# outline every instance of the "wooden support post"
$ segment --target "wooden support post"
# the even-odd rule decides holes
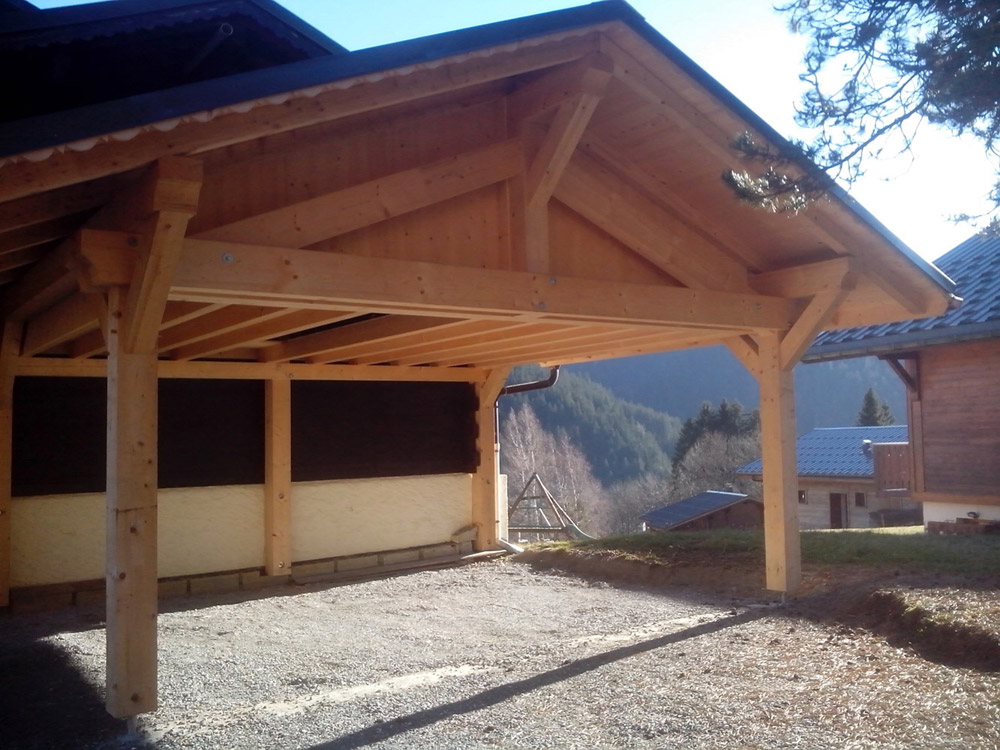
[[[113,716],[121,718],[155,710],[157,699],[157,361],[155,352],[132,353],[123,349],[121,338],[123,294],[114,288],[109,293],[109,337],[107,419],[107,682],[106,707]]]
[[[764,522],[766,569],[766,588],[776,591],[795,592],[801,584],[801,559],[797,494],[796,431],[794,409],[794,383],[792,367],[781,367],[781,338],[779,334],[767,332],[758,335],[758,352],[761,431],[763,466]]]
[[[19,352],[23,327],[18,323],[6,321],[0,329],[0,389],[0,606],[7,606],[9,602],[11,547],[12,442],[14,369],[15,359]]]
[[[477,552],[496,548],[501,516],[499,502],[506,502],[506,498],[499,498],[498,493],[499,461],[499,440],[496,424],[496,401],[510,371],[509,367],[491,370],[485,380],[476,384],[476,393],[478,400],[477,418],[478,434],[476,443],[479,459],[478,468],[473,477],[472,496],[472,521],[478,529],[474,545]]]
[[[265,381],[265,573],[270,576],[289,574],[291,569],[291,383],[287,377]]]

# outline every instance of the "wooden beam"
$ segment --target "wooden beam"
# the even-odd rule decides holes
[[[196,213],[202,180],[202,164],[199,160],[170,157],[155,162],[146,179],[146,184],[138,192],[142,197],[142,205],[137,206],[140,212],[152,214],[143,218],[142,240],[136,251],[135,265],[125,305],[126,328],[122,333],[124,347],[129,351],[151,351],[155,349],[175,265],[179,256],[189,219]],[[128,223],[120,228],[129,229]]]
[[[287,575],[291,572],[291,384],[286,377],[265,381],[265,571],[268,576]]]
[[[9,597],[11,569],[11,502],[12,496],[13,398],[15,374],[15,361],[20,349],[22,332],[20,324],[8,320],[0,328],[0,607],[9,606]]]
[[[5,253],[0,256],[0,274],[28,265],[35,262],[44,256],[46,251],[44,247],[34,247]]]
[[[752,274],[748,277],[749,284],[756,292],[770,296],[791,297],[810,297],[839,285],[847,273],[858,271],[859,263],[850,257],[841,257],[831,260],[802,264],[762,273]]]
[[[174,361],[159,360],[158,375],[163,378],[249,380],[267,380],[283,377],[298,380],[337,381],[471,382],[479,381],[485,377],[485,370],[469,367],[420,367],[305,364],[293,363]],[[15,376],[66,377],[107,377],[107,361],[102,359],[76,359],[45,357],[18,357],[13,364]]]
[[[313,364],[341,361],[370,352],[373,347],[383,346],[388,342],[396,342],[443,327],[453,326],[464,321],[446,318],[434,318],[422,316],[387,316],[358,322],[338,328],[306,335],[275,346],[260,357],[264,361],[287,361],[295,359],[304,359]]]
[[[835,313],[838,306],[854,288],[855,280],[853,274],[846,273],[841,280],[830,288],[814,296],[802,314],[788,332],[781,339],[781,368],[790,370],[796,364],[818,334]]]
[[[474,544],[476,551],[483,551],[497,548],[497,540],[500,534],[500,502],[506,503],[506,498],[499,498],[499,438],[496,428],[496,402],[510,372],[509,368],[499,368],[490,371],[484,381],[476,384],[478,406],[476,414],[477,428],[476,446],[479,459],[477,468],[472,481],[472,521],[476,528],[476,537]]]
[[[174,281],[172,299],[204,302],[243,301],[285,307],[323,306],[332,309],[364,309],[388,313],[405,312],[452,317],[555,320],[587,325],[597,322],[732,329],[736,333],[754,328],[785,330],[797,319],[800,303],[763,296],[620,282],[612,282],[396,260],[188,239]]]
[[[566,64],[553,67],[512,91],[507,97],[507,107],[508,119],[513,122],[523,122],[560,107],[582,93],[602,96],[613,71],[613,61],[607,56],[599,52],[593,52]]]
[[[155,710],[157,703],[157,363],[154,353],[128,353],[121,345],[121,319],[125,304],[115,289],[108,299],[111,322],[109,328],[107,454],[107,599],[107,670],[106,707],[113,716],[121,718]]]
[[[735,338],[727,339],[724,342],[731,352],[741,363],[749,373],[759,380],[760,373],[759,352],[758,346],[756,340],[751,336],[746,335]]]
[[[794,407],[794,380],[792,368],[782,368],[781,343],[779,334],[772,332],[761,332],[758,336],[760,370],[759,374],[761,433],[763,464],[764,523],[766,570],[766,587],[771,590],[792,593],[801,586],[801,557],[798,515],[796,438]]]
[[[76,275],[73,271],[76,264],[76,242],[71,239],[65,241],[28,269],[17,282],[2,289],[2,301],[0,301],[0,317],[10,320],[23,320],[43,310],[73,292],[78,287]]]
[[[8,231],[6,226],[0,234],[0,256],[16,251],[56,242],[69,236],[82,224],[82,218],[78,216],[64,216],[53,220]]]
[[[590,156],[579,151],[567,167],[564,178],[554,193],[557,199],[661,269],[689,287],[737,292],[750,292],[745,266],[670,211],[602,166]]]
[[[354,313],[335,313],[324,310],[299,310],[286,313],[275,318],[268,318],[251,325],[243,327],[184,346],[179,347],[172,352],[172,358],[176,360],[185,360],[208,356],[250,344],[264,341],[317,327],[346,320],[354,317]]]
[[[917,397],[919,396],[919,384],[914,374],[903,365],[899,357],[890,355],[882,355],[878,357],[887,364],[899,378],[903,383],[909,393]]]
[[[505,180],[520,171],[520,140],[510,139],[428,164],[260,214],[235,222],[198,233],[197,238],[300,248],[444,201]]]
[[[98,303],[100,303],[99,295],[78,292],[66,298],[28,321],[26,325],[22,352],[23,356],[32,356],[48,350],[57,345],[73,339],[100,328]]]
[[[10,229],[16,229],[48,222],[72,215],[82,215],[103,205],[119,190],[123,182],[123,177],[111,177],[104,179],[43,192],[0,204],[0,226]]]
[[[228,111],[218,114],[209,122],[187,121],[168,131],[160,131],[151,126],[127,142],[103,141],[87,151],[66,150],[54,153],[41,162],[20,161],[3,166],[0,190],[1,202],[132,169],[172,154],[188,155],[281,133],[542,69],[574,60],[597,49],[597,34],[583,34],[544,45],[516,45],[514,49],[478,59],[472,66],[464,53],[456,58],[384,72],[376,82],[366,76],[338,81],[320,93],[290,97],[290,101],[274,104],[259,100],[249,112]]]
[[[353,353],[350,360],[351,364],[388,364],[409,366],[429,364],[428,356],[432,356],[435,352],[450,351],[466,346],[479,344],[490,337],[501,332],[523,329],[532,325],[518,322],[501,322],[489,320],[469,320],[453,326],[429,330],[396,342],[379,342],[378,348],[366,353]]]
[[[221,307],[166,329],[159,336],[157,346],[160,352],[167,352],[180,347],[207,340],[284,316],[288,311],[272,307],[230,305]]]

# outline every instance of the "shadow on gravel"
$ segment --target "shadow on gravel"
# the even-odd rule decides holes
[[[105,711],[103,695],[78,672],[69,655],[57,647],[43,640],[20,645],[15,649],[3,648],[0,652],[0,715],[2,722],[2,746],[9,750],[28,748],[32,750],[76,750],[96,743],[113,742],[125,732],[125,722],[113,718]]]
[[[418,729],[429,726],[457,715],[471,713],[594,670],[602,666],[669,645],[747,623],[765,616],[766,612],[751,610],[680,631],[570,662],[562,666],[519,681],[503,684],[463,699],[400,717],[391,721],[375,725],[313,747],[311,750],[348,750],[364,747]]]

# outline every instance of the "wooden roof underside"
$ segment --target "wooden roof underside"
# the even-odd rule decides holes
[[[941,314],[948,294],[853,212],[833,200],[795,217],[769,215],[739,205],[719,176],[736,161],[728,143],[748,125],[623,23],[613,23],[373,75],[101,139],[88,150],[60,149],[36,161],[14,159],[0,166],[0,312],[21,334],[16,373],[98,374],[103,363],[108,290],[128,288],[134,303],[141,278],[165,285],[165,307],[152,336],[166,376],[251,377],[295,365],[306,377],[348,377],[364,365],[374,378],[475,379],[482,370],[528,363],[565,363],[751,339],[759,331],[787,331],[823,294],[838,302],[824,326],[841,327]]]

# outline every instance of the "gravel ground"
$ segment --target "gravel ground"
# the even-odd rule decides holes
[[[160,710],[141,719],[139,737],[122,737],[122,725],[107,718],[102,706],[104,638],[100,611],[86,609],[2,618],[0,622],[0,717],[0,746],[7,748],[177,749],[410,748],[992,748],[1000,747],[1000,674],[935,664],[864,630],[820,623],[799,607],[732,599],[678,588],[621,587],[533,569],[509,559],[333,587],[315,584],[256,599],[223,594],[176,600],[160,617]]]

